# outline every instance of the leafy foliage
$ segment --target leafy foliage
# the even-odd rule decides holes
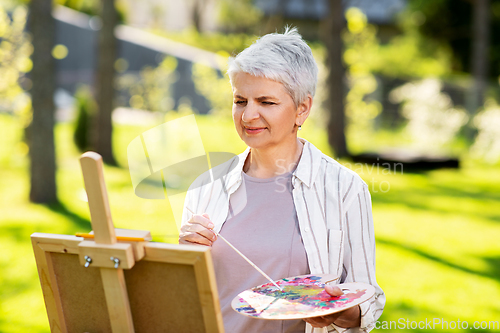
[[[32,68],[32,63],[29,57],[33,51],[33,47],[25,30],[27,15],[27,8],[23,6],[16,6],[10,15],[0,6],[0,111],[15,113],[22,115],[24,125],[27,126],[31,118],[31,97],[24,91],[31,88],[31,81],[25,76]]]
[[[165,112],[172,110],[174,106],[171,94],[171,87],[177,78],[177,61],[175,57],[167,56],[163,60],[157,67],[145,66],[141,71],[138,77],[133,74],[125,74],[119,77],[116,84],[118,90],[126,90],[130,96],[129,103],[132,108]]]
[[[200,33],[194,29],[187,29],[181,32],[169,32],[162,30],[152,30],[152,32],[170,39],[213,52],[224,52],[229,55],[236,55],[254,42],[257,38],[257,36],[251,35],[244,33],[229,33],[227,34],[215,32]]]
[[[382,44],[377,37],[377,28],[373,25],[368,23],[365,15],[359,9],[352,7],[346,12],[347,30],[343,36],[345,47],[344,59],[347,65],[351,67],[350,71],[356,73],[365,73],[369,72],[391,77],[414,78],[420,78],[428,76],[441,77],[451,74],[451,52],[444,46],[424,38],[418,31],[418,25],[421,19],[418,15],[403,14],[399,19],[399,23],[402,33],[394,37],[387,44]]]
[[[366,96],[372,93],[377,89],[377,82],[373,73],[379,61],[376,57],[378,53],[377,52],[380,47],[376,37],[376,30],[373,25],[369,25],[365,16],[358,8],[351,8],[346,11],[347,27],[347,31],[344,32],[343,37],[345,44],[344,60],[347,66],[346,73],[348,78],[349,88],[346,98],[345,107],[345,113],[348,119],[348,130],[366,134],[372,131],[372,126],[373,120],[381,111],[381,106],[379,102]]]
[[[225,32],[240,33],[252,31],[258,24],[261,21],[263,14],[257,7],[253,5],[252,0],[220,0],[220,7],[218,20],[221,27]]]
[[[68,7],[86,14],[92,16],[98,15],[100,11],[100,0],[56,0],[58,4]]]
[[[438,152],[447,144],[451,143],[461,128],[467,121],[468,117],[465,111],[461,108],[454,106],[449,96],[441,91],[442,85],[439,80],[429,78],[418,82],[413,82],[407,83],[393,90],[390,96],[393,102],[398,103],[403,103],[402,114],[408,121],[406,128],[413,140],[414,147],[424,152]]]
[[[472,21],[473,1],[465,0],[410,0],[406,16],[416,15],[421,17],[418,29],[422,34],[425,40],[434,44],[438,43],[447,46],[452,50],[453,58],[453,71],[471,73]],[[490,50],[489,56],[490,60],[490,70],[489,74],[491,78],[497,78],[500,74],[500,34],[496,33],[500,27],[500,0],[490,0],[490,8],[489,12],[491,21]]]
[[[88,86],[80,86],[75,95],[75,107],[77,115],[76,120],[75,128],[73,138],[76,146],[79,150],[83,152],[90,148],[90,132],[92,117],[96,113],[97,105]]]
[[[346,11],[347,28],[343,34],[345,49],[343,58],[345,63],[349,89],[346,96],[345,111],[348,122],[347,132],[354,133],[368,142],[373,135],[375,118],[381,114],[382,108],[380,101],[380,89],[378,76],[416,79],[426,77],[443,77],[450,74],[451,70],[449,51],[445,48],[438,45],[424,46],[425,42],[417,28],[420,22],[418,16],[400,18],[400,22],[402,33],[394,37],[385,44],[381,43],[377,36],[377,28],[373,25],[368,23],[366,16],[358,9],[353,7]],[[416,119],[410,116],[410,112],[405,112],[409,119]],[[416,122],[412,122],[407,125],[411,127]],[[431,124],[424,121],[420,125]],[[436,114],[430,113],[430,117]],[[434,106],[429,106],[431,110]],[[439,90],[435,93],[439,94]]]
[[[471,149],[473,156],[483,159],[489,163],[495,163],[500,161],[500,107],[494,100],[490,99],[485,104],[485,108],[474,117],[473,122],[474,127],[478,130],[478,134],[474,143]]]
[[[192,70],[192,78],[195,84],[196,90],[204,96],[210,103],[212,108],[211,113],[224,117],[230,117],[231,115],[232,102],[233,100],[231,87],[229,82],[229,78],[225,72],[222,75],[215,69],[202,63],[194,63]]]
[[[59,4],[81,12],[91,16],[100,16],[102,2],[107,0],[54,0]],[[119,23],[123,24],[126,23],[127,13],[127,8],[125,2],[121,0],[114,1],[118,16]]]

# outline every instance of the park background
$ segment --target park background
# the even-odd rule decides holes
[[[234,130],[231,119],[231,89],[224,73],[228,56],[236,54],[263,34],[282,30],[286,24],[297,26],[312,48],[321,72],[312,115],[299,134],[361,175],[370,187],[377,244],[377,278],[388,299],[381,321],[422,321],[438,318],[449,322],[466,321],[471,329],[475,321],[500,321],[500,105],[500,1],[494,0],[329,0],[193,0],[179,1],[0,0],[0,332],[50,332],[30,240],[33,232],[69,234],[91,231],[90,220],[78,158],[88,148],[100,152],[106,161],[105,173],[114,223],[116,227],[151,230],[155,241],[177,243],[177,230],[168,200],[147,200],[135,195],[128,168],[127,145],[140,134],[160,124],[194,112],[205,151],[241,152],[245,148]],[[388,168],[381,161],[404,164],[402,168]],[[180,190],[178,182],[167,183],[168,190]],[[437,325],[436,331],[454,331],[453,327]],[[500,330],[483,324],[483,332]]]

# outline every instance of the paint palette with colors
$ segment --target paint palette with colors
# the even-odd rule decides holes
[[[235,297],[231,304],[233,309],[240,314],[256,318],[276,320],[297,319],[307,318],[326,315],[345,310],[355,306],[367,300],[373,296],[375,292],[374,287],[368,284],[358,282],[341,284],[337,285],[343,291],[343,295],[339,296],[331,296],[324,289],[325,283],[334,280],[331,275],[319,275],[305,275],[277,280],[276,282],[283,290],[282,292],[271,283],[264,284],[242,292]]]

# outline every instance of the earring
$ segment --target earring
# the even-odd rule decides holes
[[[299,125],[298,128],[298,130],[301,130],[301,125]]]

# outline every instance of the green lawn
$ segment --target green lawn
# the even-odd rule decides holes
[[[435,318],[450,322],[465,321],[472,327],[474,321],[500,321],[500,167],[488,167],[466,162],[460,170],[441,170],[424,173],[389,172],[379,169],[354,167],[371,187],[377,243],[377,273],[379,283],[387,294],[387,304],[381,321],[431,321]],[[14,118],[0,114],[0,301],[0,332],[49,332],[48,325],[29,237],[34,232],[70,234],[90,230],[89,215],[78,160],[78,153],[71,141],[71,125],[59,124],[56,130],[57,153],[59,170],[57,177],[61,205],[48,206],[31,204],[27,200],[29,187],[27,149],[21,140],[22,131]],[[135,197],[127,168],[105,167],[105,172],[113,218],[117,227],[151,230],[156,241],[177,242],[177,232],[170,205],[166,200],[148,200]],[[244,147],[235,133],[229,120],[222,120],[209,117],[196,117],[206,151],[240,152]],[[126,147],[131,140],[149,128],[119,125],[115,130],[115,149],[119,164],[126,167]],[[325,132],[306,128],[300,134],[328,153]],[[451,328],[442,330],[440,324],[435,327],[437,331],[455,331]]]

